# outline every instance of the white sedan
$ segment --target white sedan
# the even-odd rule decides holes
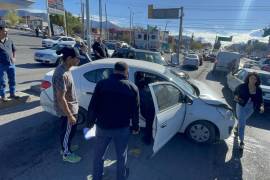
[[[137,84],[138,78],[138,74],[142,74],[153,82],[149,86],[153,97],[156,115],[153,125],[153,132],[154,144],[153,151],[156,152],[172,138],[177,132],[184,133],[192,140],[198,143],[211,143],[217,140],[222,140],[229,137],[234,126],[235,118],[232,111],[223,100],[219,97],[204,83],[194,80],[191,83],[181,78],[172,70],[164,66],[153,63],[142,61],[126,59],[119,59],[105,59],[91,62],[80,67],[73,68],[72,72],[76,89],[77,96],[79,100],[79,121],[85,120],[89,103],[97,82],[108,77],[113,71],[114,64],[119,61],[125,61],[129,66],[129,80]],[[52,79],[53,71],[47,73],[41,86],[43,89],[40,96],[40,103],[44,110],[52,114],[55,114],[53,103],[53,96]],[[145,122],[141,116],[140,121],[140,126],[145,128]]]
[[[261,70],[253,69],[248,69],[244,68],[239,70],[235,73],[234,74],[230,73],[227,76],[227,85],[229,89],[233,92],[235,91],[236,87],[243,83],[244,83],[245,80],[248,74],[252,72],[256,72],[259,76],[261,80],[261,86],[263,93],[264,104],[269,105],[270,103],[270,72],[265,71]]]
[[[183,66],[191,66],[196,68],[197,70],[199,67],[200,63],[199,56],[195,54],[187,54],[189,55],[185,56],[183,63]]]
[[[70,37],[62,36],[55,36],[50,39],[43,39],[42,42],[42,47],[49,48],[51,48],[57,44],[63,42],[66,44],[68,44],[72,46],[73,45],[76,43],[74,38]]]

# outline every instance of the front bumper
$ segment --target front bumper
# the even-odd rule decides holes
[[[34,57],[34,60],[37,62],[48,64],[55,64],[57,60],[55,59],[51,59],[40,57]]]

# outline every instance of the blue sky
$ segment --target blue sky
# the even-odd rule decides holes
[[[147,8],[148,4],[153,4],[155,8],[171,8],[183,6],[184,8],[184,34],[190,34],[194,32],[195,36],[208,36],[212,39],[214,38],[214,34],[221,34],[238,36],[242,38],[247,38],[250,33],[255,30],[264,28],[266,26],[270,25],[270,0],[102,0],[103,6],[103,13],[104,11],[104,4],[107,4],[108,19],[118,25],[128,27],[129,25],[129,6],[134,13],[134,26],[142,26],[146,27],[147,24],[152,25],[156,25],[162,29],[164,29],[166,23],[168,23],[167,28],[172,34],[177,34],[179,25],[179,20],[149,20],[147,17]],[[65,8],[69,11],[80,16],[80,0],[64,0]],[[90,14],[96,19],[98,15],[98,0],[90,0]],[[36,0],[36,2],[33,6],[33,8],[41,9],[45,9],[45,0]],[[255,31],[251,34],[256,35],[261,33]]]

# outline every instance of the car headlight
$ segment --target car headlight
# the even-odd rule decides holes
[[[223,108],[221,107],[217,107],[218,112],[225,118],[223,119],[233,120],[234,119],[234,115],[232,110],[230,109]]]

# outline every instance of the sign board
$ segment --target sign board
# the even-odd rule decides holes
[[[48,0],[48,7],[49,13],[56,14],[64,14],[64,4],[63,0]]]
[[[155,9],[154,10],[153,5],[149,5],[148,8],[148,18],[151,19],[179,19],[179,8],[175,8],[161,9]]]
[[[219,37],[218,36],[217,41],[227,41],[231,42],[233,37],[234,36],[229,36],[231,37]]]

